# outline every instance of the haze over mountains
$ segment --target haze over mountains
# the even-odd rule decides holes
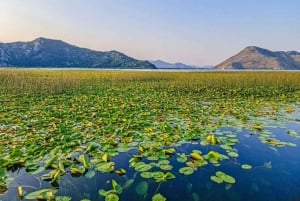
[[[159,69],[205,69],[212,68],[212,66],[204,66],[202,67],[194,65],[189,65],[178,62],[176,63],[171,63],[160,60],[150,60],[149,62],[153,64]]]
[[[69,44],[60,40],[55,40],[43,38],[38,38],[29,42],[0,43],[0,66],[5,67],[79,67],[83,68],[87,67],[92,68],[115,68],[120,69],[129,68],[133,69],[137,68],[142,69],[152,69],[156,68],[154,65],[147,61],[142,61],[131,58],[122,53],[115,51],[101,52],[75,46]]]
[[[300,70],[300,53],[295,51],[286,51],[288,52],[280,51],[272,51],[258,47],[254,46],[249,46],[244,49],[237,54],[233,56],[216,66],[216,69],[222,70],[227,69],[236,69],[240,70],[244,69],[253,70]]]
[[[295,51],[270,51],[270,50],[254,46],[248,46],[237,54],[222,62],[214,68],[211,66],[206,66],[202,67],[180,63],[170,63],[160,60],[150,61],[143,61],[137,60],[122,53],[117,51],[109,51],[105,52],[92,50],[86,48],[82,48],[72,45],[60,40],[47,39],[41,37],[29,42],[0,43],[0,67],[56,67],[61,67],[66,68],[70,67],[89,68],[103,68],[126,69],[206,69],[229,70],[300,70],[300,53]]]

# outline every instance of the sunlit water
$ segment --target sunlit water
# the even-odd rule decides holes
[[[243,69],[245,70],[231,69],[222,70],[211,68],[202,68],[172,69],[128,69],[108,68],[93,68],[75,67],[77,68],[71,67],[64,67],[66,68],[60,67],[45,67],[37,68],[39,67],[32,68],[12,67],[3,67],[0,69],[20,69],[41,70],[50,70],[75,71],[126,71],[147,72],[300,72],[300,70],[261,70],[249,69],[251,70]]]

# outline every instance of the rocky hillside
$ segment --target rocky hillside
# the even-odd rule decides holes
[[[29,42],[0,43],[0,66],[3,67],[78,67],[85,68],[83,67],[96,68],[113,68],[122,69],[126,68],[141,69],[153,69],[157,67],[147,61],[142,61],[134,59],[116,51],[101,52],[74,46],[62,41],[43,38],[39,38]]]
[[[181,63],[177,62],[179,63],[171,63],[160,60],[156,60],[152,61],[148,61],[151,63],[157,67],[157,68],[162,69],[195,69],[200,68],[200,67],[192,65],[189,65]]]
[[[253,46],[247,47],[237,54],[233,56],[216,66],[217,69],[237,69],[270,70],[300,70],[300,53],[295,51],[290,51],[286,52],[282,51],[272,51],[265,49]]]

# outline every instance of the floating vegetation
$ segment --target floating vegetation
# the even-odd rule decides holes
[[[221,183],[225,182],[230,184],[234,184],[235,182],[235,178],[221,171],[217,171],[215,176],[211,176],[211,180],[217,183]]]
[[[57,191],[58,190],[48,189],[44,189],[36,191],[30,193],[25,196],[25,199],[32,200],[53,200],[55,199],[55,195]]]
[[[123,190],[123,188],[116,182],[118,181],[112,180],[112,189],[107,191],[103,189],[100,189],[99,191],[99,195],[103,196],[103,198],[104,196],[106,201],[117,201],[119,200],[119,196],[118,195],[122,194]]]
[[[140,182],[136,187],[136,193],[139,195],[143,195],[147,193],[148,189],[148,183],[144,181]]]
[[[220,139],[217,139],[213,133],[212,135],[208,135],[206,138],[206,140],[209,144],[214,145],[218,144],[219,142],[220,144]]]
[[[244,164],[240,167],[243,169],[252,169],[252,166],[248,164]]]
[[[135,191],[138,196],[157,201],[168,199],[158,192],[161,182],[171,182],[189,175],[210,171],[218,171],[209,178],[216,183],[226,183],[225,189],[229,191],[235,182],[235,178],[221,171],[224,164],[234,164],[240,169],[252,169],[252,161],[245,160],[245,164],[240,165],[239,160],[243,153],[240,149],[244,136],[240,136],[240,130],[252,132],[247,136],[257,139],[265,146],[278,150],[283,147],[296,148],[297,144],[294,140],[299,138],[299,130],[284,127],[286,138],[279,137],[271,130],[292,122],[298,122],[294,115],[299,111],[300,83],[298,73],[226,73],[183,73],[129,72],[26,71],[0,70],[0,153],[0,197],[15,189],[16,197],[28,199],[69,200],[71,195],[63,188],[71,177],[84,179],[97,183],[96,179],[98,175],[109,178],[97,193],[105,200],[119,200],[123,193]],[[13,175],[20,171],[41,183],[47,182],[55,188],[44,188],[40,186],[32,188],[21,182],[17,183]],[[198,201],[200,193],[193,192],[192,184],[189,188],[190,199]],[[78,190],[82,195],[82,200],[86,198],[93,199],[84,194],[87,187]],[[121,153],[129,157],[125,162],[117,158]],[[185,145],[195,145],[195,149],[187,151]],[[266,162],[263,167],[272,168],[272,162]],[[157,192],[151,189],[150,184],[158,185]],[[249,170],[243,172],[249,175]]]
[[[162,195],[159,193],[155,194],[152,198],[152,201],[166,201],[166,198]]]
[[[272,168],[272,164],[270,160],[269,162],[264,162],[264,167],[268,168],[268,169]]]
[[[190,175],[194,173],[194,169],[191,167],[183,167],[179,169],[179,172],[182,174],[186,175]]]

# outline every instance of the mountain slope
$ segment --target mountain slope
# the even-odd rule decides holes
[[[188,65],[181,63],[170,63],[160,60],[155,60],[153,61],[148,61],[151,63],[157,67],[157,68],[162,69],[195,69],[210,68],[208,67],[201,67],[192,65]]]
[[[276,51],[276,52],[265,49],[258,47],[252,46],[247,47],[237,54],[233,56],[216,66],[217,69],[250,69],[273,70],[293,70],[300,69],[300,53],[295,51],[288,52],[280,51]]]
[[[127,56],[119,52],[115,51],[102,52],[74,46],[62,41],[43,38],[38,38],[30,42],[0,43],[0,66],[10,67],[14,66],[15,67],[79,67],[102,68],[148,68],[152,69],[156,66],[146,61],[140,61]]]

